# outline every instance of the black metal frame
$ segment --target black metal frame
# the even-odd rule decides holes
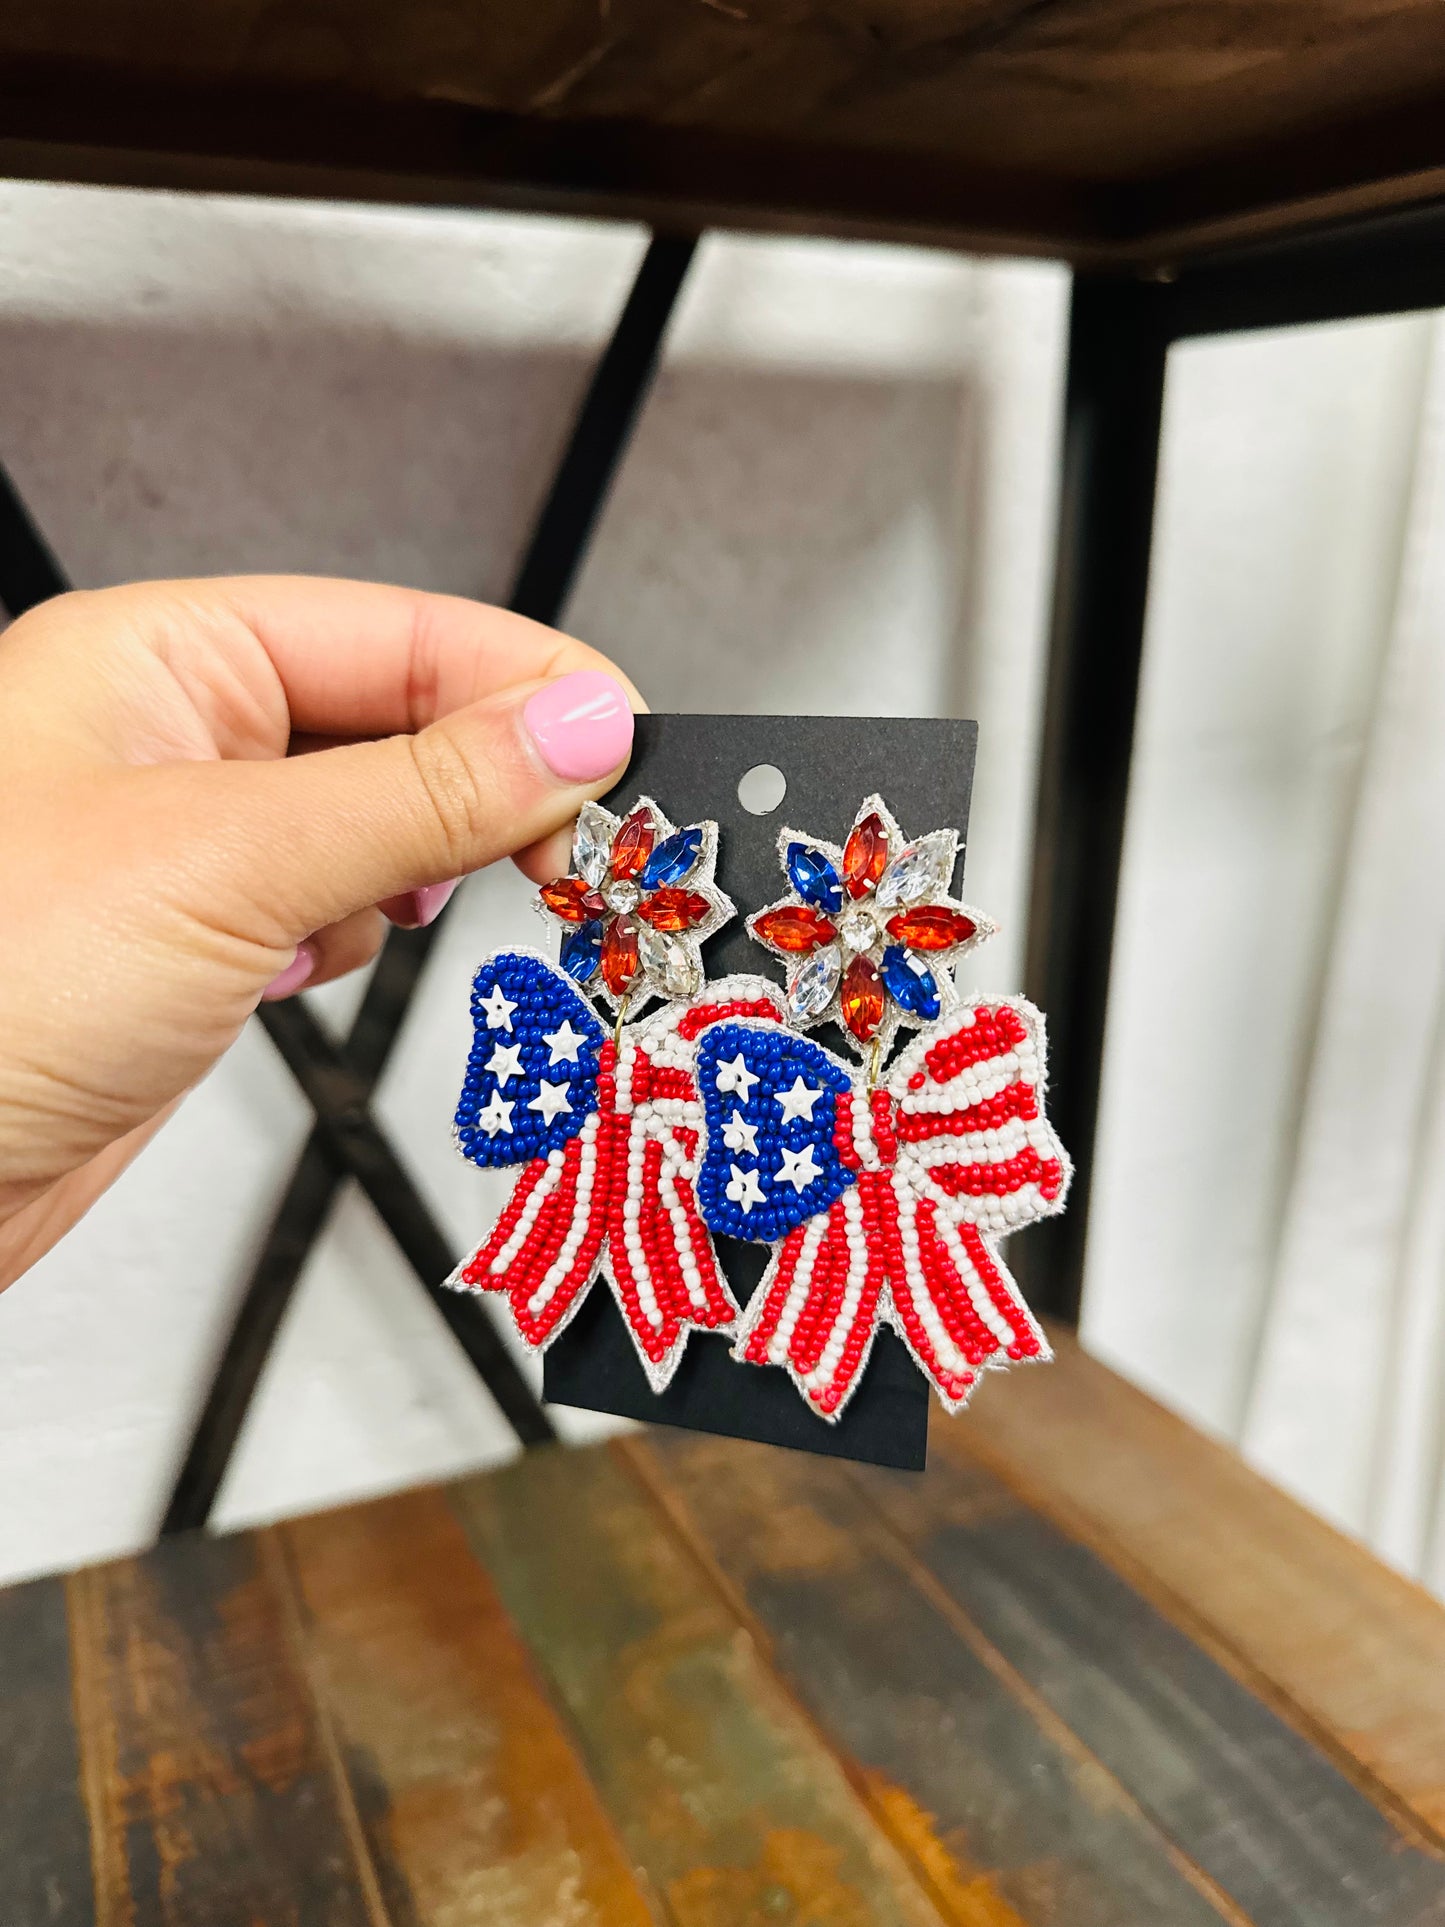
[[[1116,906],[1144,632],[1166,360],[1170,345],[1185,338],[1445,307],[1445,204],[1433,204],[1237,247],[1153,276],[1078,275],[1072,297],[1056,580],[1036,817],[1026,976],[1027,992],[1049,1013],[1051,1114],[1076,1162],[1076,1182],[1069,1211],[1036,1227],[1011,1250],[1038,1308],[1075,1323],[1081,1301]]]
[[[551,1441],[556,1432],[478,1298],[443,1288],[457,1259],[400,1157],[370,1110],[370,1099],[405,1019],[443,920],[423,930],[391,932],[379,957],[352,1031],[342,1046],[334,1046],[301,999],[261,1006],[257,1014],[317,1118],[262,1245],[199,1416],[164,1516],[166,1535],[206,1524],[281,1321],[342,1183],[350,1176],[359,1183],[523,1446]],[[695,250],[696,236],[654,235],[607,346],[595,370],[519,569],[508,605],[519,613],[552,624],[560,616],[656,369],[663,337]],[[0,469],[0,600],[13,617],[69,587],[62,570],[9,478]]]
[[[1040,764],[1026,978],[1030,994],[1050,1012],[1053,1113],[1079,1169],[1071,1211],[1036,1228],[1015,1252],[1039,1308],[1072,1320],[1079,1312],[1112,945],[1146,607],[1167,349],[1185,337],[1445,306],[1445,203],[1237,248],[1154,275],[1077,275],[1072,299],[1055,601]],[[207,1520],[283,1313],[342,1182],[359,1181],[524,1446],[554,1437],[551,1425],[478,1301],[440,1288],[454,1254],[368,1106],[437,935],[438,926],[389,935],[350,1036],[335,1047],[300,1000],[262,1007],[258,1014],[317,1116],[261,1250],[164,1518],[169,1533]],[[545,622],[558,618],[655,369],[664,331],[696,245],[695,237],[655,237],[589,389],[517,578],[510,606]],[[61,569],[11,483],[0,470],[0,600],[13,616],[67,587]]]

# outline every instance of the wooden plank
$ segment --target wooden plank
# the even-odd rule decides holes
[[[478,8],[469,0],[356,0],[318,15],[312,0],[53,0],[3,10],[0,20],[0,122],[6,168],[43,175],[384,197],[620,208],[691,219],[853,227],[1121,257],[1149,251],[1149,237],[1268,211],[1276,228],[1365,186],[1377,202],[1440,169],[1445,11],[1429,0],[1278,0],[1252,7],[1221,0],[838,0],[825,11],[761,0],[681,6],[660,0],[536,0]]]
[[[1208,1927],[1244,1918],[1218,1898],[1110,1779],[1030,1698],[991,1652],[914,1578],[848,1469],[805,1457],[656,1432],[620,1449],[671,1506],[771,1641],[774,1664],[855,1769],[876,1813],[934,1884],[952,1920],[1046,1927],[1134,1927],[1142,1921]]]
[[[267,1581],[253,1540],[193,1537],[165,1541],[148,1556],[76,1574],[68,1581],[77,1711],[91,1830],[97,1920],[108,1927],[383,1927],[384,1917],[362,1898],[350,1818],[328,1768],[324,1741],[288,1631],[282,1602]]]
[[[1083,1545],[1071,1540],[983,1468],[948,1463],[914,1482],[872,1468],[849,1473],[912,1554],[992,1645],[1164,1831],[1251,1920],[1277,1927],[1353,1927],[1363,1921],[1410,1927],[1445,1921],[1445,1857],[1400,1830],[1314,1741],[1289,1724]]]
[[[286,1525],[280,1531],[297,1584],[311,1675],[332,1720],[381,1886],[395,1920],[448,1927],[647,1927],[656,1919],[524,1647],[468,1546],[457,1517],[438,1492],[424,1491]]]
[[[94,1918],[87,1820],[80,1790],[79,1754],[73,1725],[68,1631],[64,1587],[59,1580],[43,1580],[0,1592],[0,1758],[3,1762],[4,1792],[0,1800],[0,1921],[15,1927],[88,1927]]]
[[[1250,1471],[1234,1453],[1206,1438],[1081,1351],[1065,1334],[1055,1333],[1056,1364],[989,1388],[960,1423],[935,1423],[930,1440],[935,1462],[985,1466],[1096,1551],[1244,1676],[1294,1710],[1290,1716],[1316,1729],[1438,1835],[1445,1836],[1445,1608]]]
[[[501,1473],[454,1488],[451,1496],[469,1536],[579,1732],[593,1778],[634,1859],[646,1870],[674,1927],[922,1927],[941,1918],[855,1795],[838,1764],[779,1685],[702,1570],[634,1480],[604,1451],[573,1453],[537,1450]],[[979,1915],[1000,1927],[1008,1917]]]

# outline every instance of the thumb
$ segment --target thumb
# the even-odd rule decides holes
[[[213,765],[203,773],[233,788],[221,861],[210,865],[218,912],[262,941],[287,946],[371,904],[471,872],[543,838],[571,819],[586,798],[604,793],[624,770],[632,744],[633,716],[626,689],[601,671],[583,670],[541,684],[518,686],[439,719],[416,734],[328,749],[278,762]]]

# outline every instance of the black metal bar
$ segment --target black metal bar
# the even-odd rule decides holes
[[[1162,286],[1160,305],[1172,338],[1383,315],[1445,306],[1445,203],[1438,202],[1321,226],[1289,236],[1239,244],[1181,264]]]
[[[6,471],[0,467],[0,603],[14,620],[39,603],[65,592],[70,584]]]
[[[509,607],[541,622],[555,623],[567,598],[656,367],[663,336],[698,242],[695,236],[658,236],[650,243],[610,341],[597,366],[514,585]]]
[[[608,346],[592,378],[515,580],[508,606],[536,620],[555,622],[571,587],[655,369],[667,323],[697,244],[694,237],[658,236],[650,243]],[[320,1122],[310,1135],[261,1248],[185,1455],[161,1528],[167,1534],[200,1526],[208,1520],[267,1358],[304,1266],[347,1174],[346,1158]],[[389,935],[341,1057],[369,1097],[391,1051],[442,921],[424,930]],[[531,1409],[514,1429],[525,1444],[555,1435],[549,1421],[528,1391]],[[440,1308],[448,1316],[455,1301],[484,1318],[471,1301],[446,1292]]]
[[[1042,738],[1026,972],[1029,994],[1047,1010],[1050,1035],[1050,1109],[1076,1167],[1074,1198],[1066,1214],[1039,1225],[1011,1251],[1039,1308],[1073,1321],[1080,1303],[1111,955],[1147,593],[1167,337],[1162,289],[1134,280],[1079,276],[1072,301],[1054,613]]]
[[[261,1006],[258,1016],[318,1116],[318,1125],[337,1161],[359,1183],[522,1443],[539,1444],[555,1438],[555,1432],[477,1297],[447,1289],[443,1281],[455,1267],[455,1257],[409,1174],[369,1111],[369,1085],[346,1065],[303,1000],[295,999]]]
[[[312,1129],[265,1236],[189,1442],[161,1526],[163,1536],[202,1525],[209,1517],[268,1357],[302,1271],[347,1174],[347,1165],[320,1124]],[[435,926],[425,930],[391,932],[370,981],[359,1013],[341,1054],[345,1065],[369,1096],[379,1079],[435,935]],[[535,1416],[525,1421],[534,1431],[537,1417],[548,1424],[534,1400]]]

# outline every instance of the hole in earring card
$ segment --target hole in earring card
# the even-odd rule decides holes
[[[758,816],[768,815],[779,807],[787,792],[787,781],[782,771],[774,765],[765,763],[753,766],[744,773],[737,786],[738,801],[749,813]]]

